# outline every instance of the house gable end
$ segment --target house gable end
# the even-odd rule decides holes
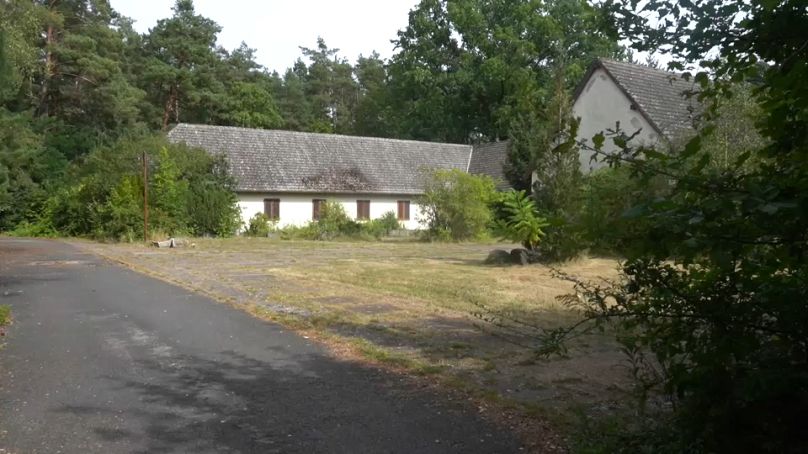
[[[575,90],[573,98],[573,105],[575,105],[583,94],[587,92],[586,88],[592,82],[592,78],[597,76],[598,70],[602,70],[620,90],[632,106],[636,106],[635,110],[640,113],[643,117],[654,130],[655,133],[665,138],[664,133],[643,107],[609,70],[601,60],[596,60],[590,67],[582,81],[578,85]]]

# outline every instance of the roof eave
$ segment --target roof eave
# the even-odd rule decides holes
[[[603,67],[602,61],[599,59],[595,59],[589,66],[584,76],[578,84],[574,90],[572,100],[572,104],[575,104],[594,73],[597,69]]]
[[[416,192],[403,190],[401,191],[358,191],[336,190],[322,190],[318,191],[306,190],[292,190],[286,189],[282,190],[264,189],[249,189],[237,188],[233,191],[236,193],[249,194],[291,194],[304,195],[308,194],[313,195],[321,194],[340,195],[367,195],[390,196],[396,195],[407,196],[416,196],[423,195],[423,191]]]

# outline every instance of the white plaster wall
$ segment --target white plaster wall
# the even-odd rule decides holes
[[[607,129],[615,129],[616,123],[620,122],[620,129],[629,135],[641,129],[640,134],[632,140],[632,144],[654,145],[658,143],[660,138],[654,129],[638,110],[632,110],[630,100],[606,72],[601,68],[594,72],[573,106],[573,116],[581,119],[577,140],[584,141],[592,147],[592,137],[601,131],[605,133]],[[591,162],[592,151],[580,149],[581,170],[585,173],[607,165],[602,162]],[[607,136],[602,150],[609,153],[619,150]]]
[[[344,206],[346,214],[355,220],[357,211],[356,200],[370,200],[370,219],[377,219],[390,210],[397,215],[397,201],[402,200],[410,200],[410,221],[400,221],[404,228],[410,230],[424,229],[427,225],[420,220],[420,209],[416,201],[416,196],[410,195],[355,195],[266,193],[237,193],[238,202],[245,227],[249,224],[249,220],[256,214],[264,212],[264,199],[279,199],[280,219],[278,223],[279,228],[292,225],[303,226],[312,221],[312,199],[322,199],[340,202]]]

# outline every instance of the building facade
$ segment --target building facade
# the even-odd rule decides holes
[[[359,221],[378,218],[392,211],[405,229],[416,230],[426,228],[418,202],[430,172],[439,169],[456,169],[491,176],[502,190],[508,187],[503,178],[502,167],[507,157],[507,145],[477,146],[299,132],[202,125],[180,124],[167,133],[170,141],[204,149],[210,153],[224,155],[229,165],[229,170],[236,181],[236,193],[243,223],[247,226],[250,219],[258,213],[264,213],[281,227],[296,225],[301,226],[318,219],[320,205],[327,200],[340,202],[349,216]]]

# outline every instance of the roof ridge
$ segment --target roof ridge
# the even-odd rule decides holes
[[[597,60],[603,62],[627,66],[640,69],[664,74],[669,76],[673,76],[683,80],[682,73],[679,73],[665,69],[657,68],[640,63],[627,62],[609,58],[602,57],[598,57]]]
[[[278,130],[266,130],[238,127],[183,123],[173,128],[167,135],[172,142],[184,142],[190,146],[202,148],[212,153],[224,153],[230,166],[230,172],[237,182],[237,190],[245,192],[321,192],[327,193],[348,192],[403,194],[422,194],[422,168],[466,169],[471,148],[467,145],[412,141]]]
[[[271,132],[291,135],[304,136],[309,136],[334,137],[361,140],[366,140],[382,142],[404,143],[441,145],[454,147],[471,149],[474,145],[464,144],[457,144],[445,142],[425,141],[421,140],[388,138],[368,136],[363,136],[343,134],[314,132],[299,131],[280,129],[251,128],[245,127],[217,125],[190,123],[178,123],[169,132],[181,126],[210,128],[260,132]]]

